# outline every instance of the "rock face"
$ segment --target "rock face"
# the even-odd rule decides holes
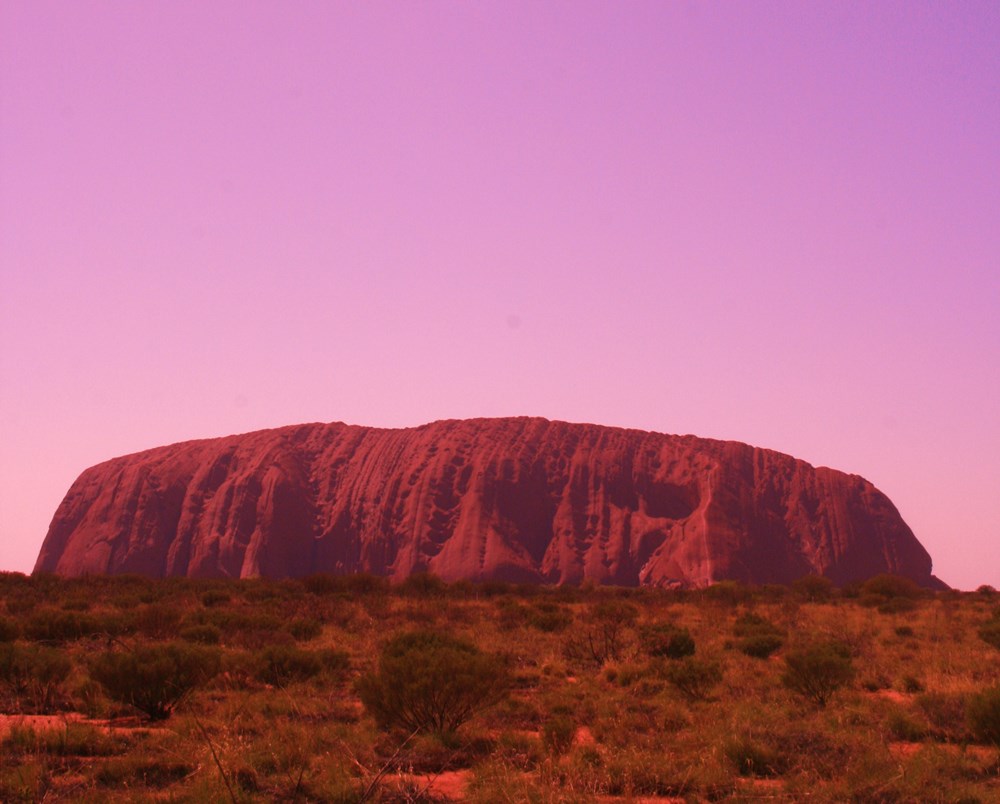
[[[410,429],[378,429],[341,424],[310,424],[178,444],[117,458],[86,470],[73,485],[54,516],[35,569],[69,575],[130,572],[153,576],[299,577],[313,573],[369,572],[398,579],[425,570],[447,579],[669,586],[702,586],[724,578],[756,583],[787,582],[806,574],[822,574],[839,583],[891,571],[932,587],[931,559],[889,500],[866,480],[745,444],[530,418],[441,421]]]

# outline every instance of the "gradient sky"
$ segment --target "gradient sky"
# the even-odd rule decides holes
[[[998,3],[364,2],[125,2],[4,0],[0,19],[0,569],[30,571],[56,505],[83,468],[114,456],[172,442],[308,421],[407,426],[442,418],[525,414],[743,441],[866,477],[888,495],[933,557],[937,575],[961,589],[1000,583],[1000,12]]]

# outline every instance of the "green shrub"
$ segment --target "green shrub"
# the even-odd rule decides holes
[[[724,746],[724,752],[727,758],[732,762],[740,776],[769,777],[781,775],[787,768],[788,763],[778,752],[747,737],[742,737],[728,740]]]
[[[322,624],[319,620],[312,618],[300,618],[292,621],[288,626],[288,630],[295,640],[301,642],[310,641],[319,637],[322,632]]]
[[[990,743],[1000,748],[1000,686],[995,686],[972,696],[968,701],[967,710],[967,716],[969,729],[974,738],[980,742]]]
[[[990,621],[978,629],[978,633],[981,639],[996,649],[1000,650],[1000,619],[995,618]]]
[[[812,645],[789,652],[785,658],[786,668],[781,680],[785,686],[805,696],[820,706],[825,706],[834,692],[850,682],[855,675],[849,651],[845,646],[837,642],[827,642]]]
[[[665,623],[656,623],[643,626],[639,632],[639,640],[642,648],[650,657],[659,658],[679,659],[695,654],[695,642],[688,629]]]
[[[501,700],[506,694],[509,684],[509,674],[498,657],[482,653],[475,645],[439,632],[418,631],[401,634],[391,639],[382,649],[377,670],[361,675],[356,684],[357,694],[381,727],[402,727],[412,731],[453,732],[475,713]]]
[[[151,720],[160,720],[168,718],[177,705],[195,689],[213,677],[220,668],[220,653],[214,649],[182,643],[168,643],[137,647],[128,651],[103,653],[94,660],[90,669],[91,675],[113,700],[132,706],[148,715]]]
[[[413,573],[395,588],[402,595],[420,598],[436,598],[445,596],[448,591],[448,585],[443,579],[429,572]]]
[[[736,648],[746,655],[756,658],[767,658],[780,648],[784,643],[785,632],[771,621],[753,613],[749,612],[738,617],[734,624],[733,632],[737,639]]]
[[[95,778],[98,784],[104,787],[115,787],[134,788],[138,785],[154,788],[163,788],[189,777],[197,768],[181,760],[126,756],[109,760],[98,769]]]
[[[601,666],[606,662],[619,660],[625,647],[628,630],[634,623],[638,616],[638,611],[635,606],[623,600],[612,599],[599,602],[590,611],[579,628],[566,645],[566,653],[570,658],[590,661]]]
[[[576,730],[576,725],[569,712],[557,712],[545,721],[542,730],[542,742],[548,752],[556,756],[564,755],[573,744]]]
[[[19,645],[12,643],[0,643],[0,685],[7,689],[19,700],[38,712],[49,712],[61,685],[71,673],[72,662],[62,650],[35,645]]]
[[[915,700],[916,705],[924,714],[933,727],[938,738],[946,740],[957,741],[965,739],[967,721],[966,714],[968,695],[964,693],[930,691],[917,696]]]
[[[702,590],[702,595],[707,599],[729,606],[734,606],[747,601],[752,597],[753,593],[752,589],[739,581],[724,580],[716,582]]]
[[[926,735],[926,728],[909,716],[904,710],[896,708],[889,715],[886,722],[889,733],[893,739],[902,741],[915,742],[922,740]]]
[[[257,658],[255,674],[258,679],[270,685],[282,687],[294,682],[304,681],[319,675],[323,669],[323,664],[319,656],[314,652],[303,650],[292,645],[277,645],[263,649]]]
[[[717,661],[687,657],[669,665],[665,672],[666,679],[686,697],[691,700],[703,700],[708,698],[714,688],[722,681],[723,675],[721,664]]]
[[[43,609],[30,616],[24,626],[23,631],[26,638],[33,641],[59,644],[84,638],[106,634],[104,626],[100,619],[90,614],[50,609]]]
[[[20,629],[16,621],[5,617],[0,616],[0,643],[13,642],[20,636]]]
[[[833,597],[835,590],[833,582],[826,577],[815,575],[808,575],[794,581],[791,586],[792,591],[799,597],[810,602],[821,602],[826,601]]]
[[[150,603],[140,607],[135,614],[135,628],[141,633],[153,639],[163,640],[172,638],[178,635],[182,618],[182,612],[178,606],[165,603]]]
[[[573,623],[573,612],[566,607],[551,601],[540,601],[533,606],[527,615],[527,621],[530,626],[538,630],[549,633],[562,632]]]
[[[179,635],[184,641],[208,645],[216,645],[220,644],[222,635],[220,630],[214,626],[206,624],[188,626],[181,630]]]
[[[754,658],[765,659],[769,657],[775,652],[783,646],[784,640],[780,635],[774,634],[759,634],[740,639],[736,644],[737,649],[746,655]]]
[[[906,598],[915,599],[923,596],[923,591],[916,582],[906,577],[889,574],[880,574],[865,581],[861,586],[861,594],[886,598]]]
[[[201,597],[202,604],[207,608],[221,606],[231,603],[231,595],[227,592],[220,590],[208,590]]]

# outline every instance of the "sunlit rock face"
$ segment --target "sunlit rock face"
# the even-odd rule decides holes
[[[738,443],[532,418],[445,420],[410,429],[379,429],[341,424],[307,424],[214,439],[180,443],[118,458],[85,470],[57,509],[35,568],[68,576],[89,573],[138,573],[151,576],[240,577],[366,572],[401,579],[415,572],[431,572],[445,579],[699,587],[725,578],[755,583],[785,583],[807,574],[822,574],[839,583],[891,571],[932,587],[931,559],[887,497],[861,477],[811,465],[783,454]]]

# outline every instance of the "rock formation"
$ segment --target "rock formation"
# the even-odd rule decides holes
[[[316,573],[369,572],[398,579],[425,570],[447,579],[669,586],[702,586],[724,578],[756,583],[787,582],[807,574],[822,574],[840,583],[888,571],[934,586],[930,558],[890,501],[867,480],[745,444],[532,418],[445,420],[410,429],[379,429],[341,424],[306,424],[215,439],[186,442],[117,458],[84,471],[55,513],[35,569],[69,575],[130,572],[153,576],[295,577]]]

